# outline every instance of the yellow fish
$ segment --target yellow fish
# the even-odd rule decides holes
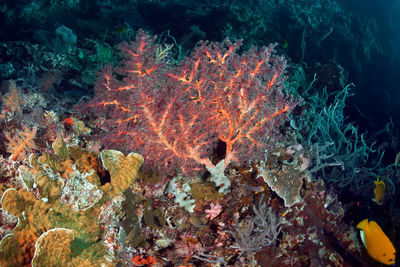
[[[368,221],[368,219],[364,219],[364,220],[360,222],[357,226],[358,229],[360,229],[360,235],[363,243],[366,248],[369,255],[375,260],[379,262],[387,265],[391,265],[395,264],[395,256],[396,252],[394,246],[386,235],[375,221]]]
[[[384,200],[385,192],[385,183],[381,180],[379,179],[379,175],[374,183],[375,185],[374,193],[375,197],[374,201],[379,205],[382,205]]]

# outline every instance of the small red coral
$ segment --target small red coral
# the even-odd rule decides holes
[[[137,266],[152,265],[157,263],[154,257],[151,256],[145,257],[142,255],[135,255],[131,260],[133,263],[134,264]]]

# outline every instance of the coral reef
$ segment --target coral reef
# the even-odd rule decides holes
[[[248,1],[141,0],[89,1],[66,0],[56,1],[36,0],[2,4],[0,11],[1,36],[0,51],[1,104],[0,117],[0,266],[177,266],[181,267],[198,266],[373,266],[373,261],[361,246],[355,227],[361,217],[376,220],[397,248],[400,244],[398,194],[400,171],[398,167],[399,135],[395,126],[399,116],[392,112],[393,120],[375,135],[363,134],[358,122],[363,121],[376,130],[386,109],[371,109],[370,106],[390,106],[397,112],[399,90],[385,91],[377,97],[373,88],[399,87],[387,70],[398,67],[399,40],[388,40],[388,33],[396,31],[397,6],[387,14],[388,5],[367,0],[360,10],[358,1],[306,1],[302,0]],[[382,206],[372,202],[373,182],[378,174],[383,183]],[[380,18],[364,13],[371,2],[388,18]],[[357,99],[348,105],[349,97],[355,94]],[[372,126],[370,118],[378,118],[379,122]],[[346,84],[349,77],[357,86]],[[384,32],[381,22],[389,25]]]
[[[2,266],[27,266],[31,264],[35,266],[54,266],[69,262],[74,266],[113,266],[113,260],[107,252],[102,241],[102,231],[97,218],[99,217],[101,208],[114,197],[120,195],[130,187],[137,176],[138,170],[144,159],[139,155],[132,153],[125,157],[121,152],[106,150],[97,155],[74,146],[67,146],[59,135],[53,145],[55,154],[46,153],[37,159],[33,154],[29,157],[29,165],[21,165],[18,170],[25,187],[18,190],[10,188],[5,191],[1,199],[2,209],[18,218],[18,224],[0,243],[1,250],[0,261]],[[111,180],[101,185],[101,176],[105,174],[108,169]],[[59,237],[65,244],[57,242],[53,244]],[[53,257],[54,253],[57,253],[57,257]],[[73,190],[75,194],[69,194]],[[14,262],[9,261],[12,257]]]

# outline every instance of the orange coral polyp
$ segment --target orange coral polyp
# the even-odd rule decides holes
[[[138,255],[134,257],[130,260],[137,266],[150,265],[155,264],[157,263],[154,257],[151,256],[145,257],[142,255]]]

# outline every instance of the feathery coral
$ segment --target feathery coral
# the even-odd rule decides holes
[[[36,134],[37,128],[38,127],[35,127],[31,130],[23,125],[23,130],[17,132],[12,138],[9,133],[5,133],[5,136],[8,140],[9,141],[7,145],[7,152],[11,154],[10,158],[9,159],[14,161],[17,160],[21,160],[26,158],[27,157],[27,153],[31,152],[35,147],[34,139]]]
[[[21,99],[21,95],[19,89],[18,89],[14,80],[11,80],[8,82],[9,92],[5,94],[2,98],[3,103],[4,107],[4,111],[9,112],[13,115],[16,111],[18,115],[22,115],[22,110],[23,100]]]

